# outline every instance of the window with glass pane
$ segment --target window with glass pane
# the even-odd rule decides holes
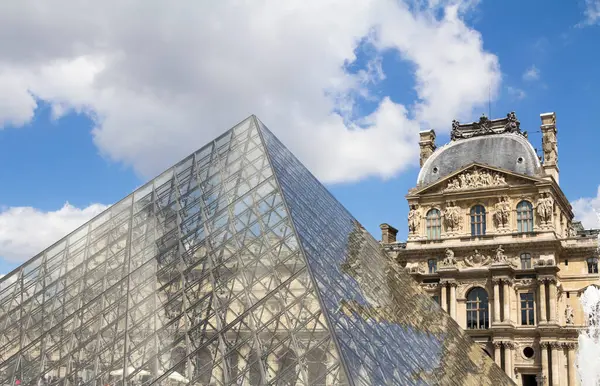
[[[535,325],[534,308],[534,293],[520,293],[521,309],[521,325]]]
[[[426,224],[427,238],[431,240],[434,239],[441,239],[441,212],[437,209],[432,209],[427,212],[426,219]]]
[[[521,269],[530,269],[532,268],[531,255],[528,253],[522,253],[520,256],[521,265]]]
[[[432,298],[435,302],[439,304],[440,303],[440,299],[439,295],[433,295]]]
[[[431,273],[436,273],[437,271],[437,259],[429,259],[428,262],[428,271],[431,275]]]
[[[587,259],[588,273],[593,274],[598,273],[598,258],[594,257],[592,257]]]
[[[467,308],[467,329],[486,329],[489,327],[488,308],[488,293],[482,288],[478,287],[469,291],[466,304]]]
[[[517,231],[520,233],[527,233],[533,231],[533,206],[530,202],[526,201],[521,201],[517,206]]]
[[[470,211],[471,223],[471,235],[476,236],[485,235],[486,229],[486,215],[485,208],[481,205],[477,205],[472,207]]]

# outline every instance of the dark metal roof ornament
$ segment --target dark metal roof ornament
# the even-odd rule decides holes
[[[483,113],[479,120],[480,121],[467,124],[461,124],[456,120],[452,120],[452,128],[450,137],[452,141],[486,135],[508,133],[517,133],[522,135],[526,135],[520,131],[520,123],[516,116],[515,112],[511,112],[507,114],[506,118],[491,120]]]

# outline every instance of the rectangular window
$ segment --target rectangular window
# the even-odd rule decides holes
[[[431,275],[432,274],[437,272],[437,260],[435,259],[429,259],[428,262],[428,271]]]
[[[521,325],[535,325],[534,310],[534,293],[520,293],[521,309]]]
[[[531,261],[531,255],[528,253],[522,253],[520,257],[521,265],[521,269],[530,269],[532,268]]]
[[[588,273],[590,274],[594,274],[598,273],[598,259],[596,258],[589,258],[587,259]]]
[[[439,295],[433,295],[432,298],[435,302],[439,304],[440,303],[440,299]]]

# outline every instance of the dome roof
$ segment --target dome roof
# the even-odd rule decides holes
[[[492,133],[485,135],[454,140],[438,149],[426,160],[418,176],[417,186],[427,186],[463,167],[475,162],[492,166],[525,175],[536,176],[541,173],[541,164],[535,150],[527,138],[519,132],[504,132],[499,134]]]

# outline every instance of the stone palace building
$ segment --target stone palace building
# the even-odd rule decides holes
[[[490,120],[484,116],[477,122],[466,124],[452,122],[451,142],[437,149],[434,130],[420,132],[420,155],[421,167],[416,186],[405,195],[409,205],[407,242],[396,241],[397,230],[388,224],[381,224],[383,246],[468,333],[518,385],[574,386],[578,384],[575,365],[578,331],[587,324],[578,299],[588,286],[598,282],[597,231],[585,230],[574,218],[571,205],[559,185],[559,176],[556,115],[552,113],[541,114],[541,125],[543,157],[539,157],[513,112],[505,118]]]

